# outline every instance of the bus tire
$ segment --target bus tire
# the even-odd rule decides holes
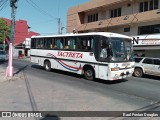
[[[50,60],[49,62],[48,60],[44,62],[44,67],[46,71],[51,71],[51,65]]]
[[[95,74],[93,68],[89,67],[86,67],[84,70],[84,77],[88,80],[94,80],[95,76]]]
[[[143,76],[143,72],[141,68],[135,68],[134,72],[134,76],[137,77],[142,77]]]

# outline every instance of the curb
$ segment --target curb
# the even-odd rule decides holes
[[[3,72],[0,67],[0,83],[6,82],[10,82],[18,80],[24,80],[24,76],[23,73],[16,74],[12,77],[6,77],[6,74],[3,69]]]

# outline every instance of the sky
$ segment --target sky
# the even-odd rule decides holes
[[[63,28],[64,26],[63,33],[64,34],[66,33],[66,29],[67,15],[68,8],[73,7],[86,2],[88,2],[91,0],[18,0],[16,13],[16,17],[15,19],[17,20],[22,19],[20,20],[25,20],[28,22],[28,26],[31,26],[30,31],[32,31],[40,33],[42,35],[58,34],[58,25],[57,18],[61,18],[62,24]],[[11,19],[11,13],[10,0],[0,0],[0,17]],[[6,1],[4,5],[2,6],[1,6],[3,1]]]

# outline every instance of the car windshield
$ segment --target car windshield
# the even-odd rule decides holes
[[[0,51],[0,53],[1,55],[5,55],[5,51]]]
[[[131,41],[130,39],[120,38],[111,38],[111,42],[112,54],[112,61],[117,61],[115,62],[122,61],[132,61],[134,60],[133,55],[133,53]]]

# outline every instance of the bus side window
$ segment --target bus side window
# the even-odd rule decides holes
[[[38,39],[37,38],[37,43],[36,46],[37,44],[36,48],[44,48],[44,39],[42,38]]]
[[[87,41],[87,50],[93,50],[93,37],[89,37]]]
[[[53,38],[52,38],[50,47],[52,48],[50,49],[55,49],[56,47],[56,40]]]
[[[94,48],[94,38],[92,36],[91,41],[91,50],[95,49]]]
[[[46,49],[50,49],[51,47],[51,38],[46,38],[44,39],[45,43],[45,47]]]
[[[78,49],[82,50],[87,51],[93,50],[93,38],[91,37],[80,37],[80,40],[78,42]]]
[[[31,39],[31,47],[32,49],[36,48],[36,39],[34,38],[35,39]]]
[[[75,47],[76,44],[76,42],[75,38],[77,37],[72,37],[70,40],[70,49],[75,49],[76,45]]]
[[[61,38],[57,38],[56,37],[55,42],[56,43],[54,47],[56,50],[56,48],[61,49],[63,49],[63,39]]]
[[[75,37],[68,37],[70,38],[66,38],[65,41],[65,49],[73,49],[71,50],[75,49],[76,45],[76,42]]]
[[[69,49],[69,45],[70,43],[69,42],[69,38],[66,38],[64,41],[64,49]]]

